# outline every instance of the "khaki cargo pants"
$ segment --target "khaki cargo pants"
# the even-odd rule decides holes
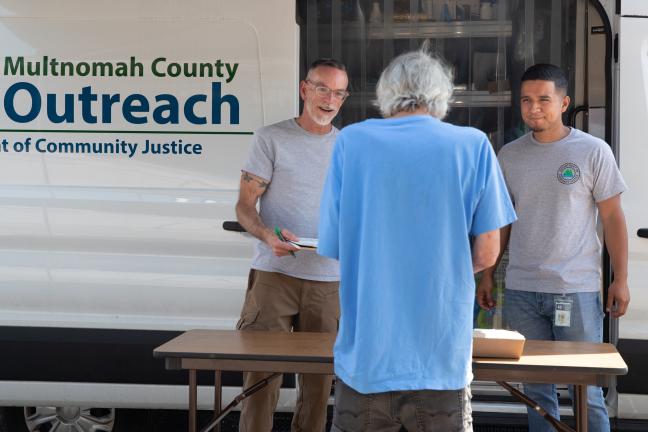
[[[277,273],[254,270],[250,271],[245,301],[237,327],[241,330],[253,330],[337,332],[340,310],[339,309],[338,282],[325,282],[305,280]],[[325,429],[327,404],[332,384],[333,376],[310,374],[298,374],[299,386],[295,411],[292,423],[292,432],[321,432]],[[270,432],[272,428],[273,416],[278,400],[281,378],[271,381],[267,387],[243,401],[239,428],[239,432]],[[267,373],[243,373],[244,387],[247,388],[270,374]]]

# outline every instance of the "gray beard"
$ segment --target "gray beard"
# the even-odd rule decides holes
[[[311,109],[307,107],[307,110],[312,120],[316,123],[321,126],[326,126],[330,124],[335,116],[335,115],[323,117],[319,113],[315,112],[311,112],[313,111]]]

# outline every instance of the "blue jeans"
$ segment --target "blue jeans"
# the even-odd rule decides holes
[[[529,292],[506,289],[504,294],[503,317],[506,325],[510,328],[518,331],[528,339],[545,340],[602,342],[603,310],[599,292],[590,292],[567,294],[573,301],[571,313],[571,327],[554,326],[554,298],[561,295],[547,293]],[[588,415],[588,430],[594,432],[602,431],[610,432],[609,419],[601,387],[587,386]],[[524,384],[524,392],[555,418],[559,418],[557,393],[555,385],[537,384]],[[528,409],[529,432],[550,432],[555,429],[533,410]],[[573,386],[569,386],[569,392],[573,401]]]

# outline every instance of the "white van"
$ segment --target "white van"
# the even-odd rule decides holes
[[[186,375],[165,370],[163,362],[152,358],[152,349],[187,328],[234,328],[243,299],[252,248],[249,238],[223,231],[222,222],[233,219],[240,172],[253,131],[260,127],[298,114],[297,82],[309,63],[319,57],[336,57],[348,65],[351,94],[337,120],[339,127],[378,114],[371,104],[379,71],[397,54],[418,47],[426,38],[455,68],[456,93],[448,121],[479,127],[488,133],[496,150],[522,132],[516,86],[522,71],[535,62],[553,62],[568,70],[573,104],[570,122],[607,140],[615,151],[629,188],[623,199],[630,234],[630,283],[633,297],[627,317],[609,323],[606,338],[618,345],[631,371],[608,390],[608,403],[616,423],[648,420],[648,379],[641,369],[648,359],[648,240],[637,237],[639,228],[648,228],[645,194],[647,149],[642,130],[648,119],[648,1],[568,0],[550,2],[530,0],[322,0],[190,0],[179,2],[116,0],[110,2],[7,0],[0,3],[0,352],[0,403],[7,422],[29,431],[47,431],[63,419],[71,430],[112,430],[120,409],[186,409]],[[524,408],[489,383],[476,383],[475,408],[495,419],[518,413],[523,422]],[[199,405],[209,409],[213,399],[209,376],[200,377]],[[288,411],[294,406],[295,390],[288,378],[278,408]],[[225,375],[225,401],[241,387],[237,376]],[[484,318],[498,326],[498,315]]]

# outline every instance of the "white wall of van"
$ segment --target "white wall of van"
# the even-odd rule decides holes
[[[0,7],[0,149],[0,339],[15,344],[15,329],[60,329],[52,338],[65,338],[65,329],[160,331],[178,331],[194,328],[234,328],[242,302],[252,250],[251,240],[222,230],[222,221],[233,219],[240,172],[253,131],[260,127],[298,114],[298,31],[293,0],[262,2],[193,0],[174,3],[151,0],[96,2],[77,0],[33,1],[7,0]],[[32,381],[5,375],[0,380],[0,405],[51,404],[89,404],[111,407],[184,407],[184,386],[90,384],[82,382]],[[185,154],[152,154],[146,151],[147,143],[184,144]],[[58,344],[52,341],[34,356],[54,357]],[[60,350],[70,349],[62,339]]]

